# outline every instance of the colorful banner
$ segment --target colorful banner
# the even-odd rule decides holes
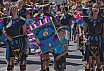
[[[33,53],[37,56],[40,56],[41,52],[40,48],[37,44],[35,37],[33,34],[33,32],[30,27],[29,25],[31,25],[33,21],[31,20],[32,21],[28,20],[26,21],[28,21],[26,26],[27,30],[28,37],[29,39],[28,43],[30,44],[30,49],[32,49],[31,53]]]
[[[31,26],[30,25],[31,29],[33,32],[36,39],[36,42],[38,43],[38,47],[39,45],[42,53],[43,53],[47,52],[52,49],[58,46],[59,44],[60,46],[60,42],[58,36],[56,32],[56,30],[52,21],[51,22],[52,18],[50,17],[44,16],[44,19],[38,21],[38,23],[37,21],[35,25],[34,22]]]

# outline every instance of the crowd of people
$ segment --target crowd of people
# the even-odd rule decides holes
[[[30,48],[28,33],[29,35],[29,32],[27,32],[29,26],[31,22],[36,22],[40,20],[42,16],[45,16],[52,17],[52,20],[59,36],[61,42],[67,41],[65,42],[68,42],[63,45],[55,48],[50,51],[45,52],[40,54],[41,64],[41,71],[50,71],[49,68],[50,58],[49,53],[52,53],[54,57],[54,67],[55,71],[65,71],[66,67],[66,56],[71,55],[69,54],[68,53],[68,48],[70,44],[69,42],[72,41],[74,41],[74,43],[78,43],[78,51],[79,49],[82,53],[83,57],[82,61],[87,61],[85,69],[85,71],[91,71],[95,69],[94,66],[97,66],[96,70],[102,70],[102,68],[101,68],[104,63],[104,1],[102,0],[78,0],[70,0],[70,1],[66,3],[62,3],[61,5],[57,5],[57,3],[53,2],[46,1],[42,1],[40,0],[36,2],[35,0],[29,0],[23,1],[25,0],[20,0],[16,2],[6,2],[5,4],[1,3],[0,4],[0,46],[6,46],[6,60],[8,67],[7,66],[7,71],[13,71],[15,58],[16,57],[18,58],[20,66],[20,70],[22,71],[26,71],[26,58],[28,57],[28,53],[26,51],[27,48]]]

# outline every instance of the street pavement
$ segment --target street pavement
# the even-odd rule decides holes
[[[82,62],[82,55],[80,51],[78,50],[77,49],[77,44],[72,42],[70,42],[70,46],[68,48],[68,52],[69,56],[67,56],[67,61],[66,65],[67,63],[66,67],[66,71],[85,71],[84,68],[84,66],[85,62]],[[25,71],[40,71],[40,57],[36,56],[35,56],[32,54],[28,56],[27,61],[27,70]],[[7,66],[5,60],[5,48],[1,48],[0,46],[0,71],[6,71]],[[52,55],[50,53],[51,60],[50,67],[50,71],[54,71],[53,67],[53,63],[52,62],[54,59]],[[15,65],[14,71],[19,71],[19,66],[20,65],[16,64]]]

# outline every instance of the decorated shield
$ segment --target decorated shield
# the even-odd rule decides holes
[[[59,45],[60,45],[60,43],[56,30],[51,17],[44,16],[44,18],[43,19],[38,21],[38,22],[35,23],[35,21],[32,25],[31,23],[31,27],[30,25],[31,29],[33,32],[36,39],[36,41],[38,45],[38,47],[39,45],[42,53],[43,53],[47,52],[56,47]]]

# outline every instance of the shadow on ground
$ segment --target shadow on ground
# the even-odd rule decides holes
[[[34,64],[39,65],[42,64],[38,61],[27,60],[27,64]]]
[[[68,57],[66,58],[77,59],[82,59],[82,56],[76,55],[69,55],[65,57]]]
[[[0,64],[6,64],[6,61],[4,61],[0,60]]]
[[[5,53],[2,51],[0,51],[0,53]]]
[[[73,63],[69,62],[66,62],[66,65],[77,66],[83,65],[84,64]]]
[[[68,50],[68,52],[79,52],[76,50]]]
[[[73,46],[75,45],[69,44],[69,46]]]

